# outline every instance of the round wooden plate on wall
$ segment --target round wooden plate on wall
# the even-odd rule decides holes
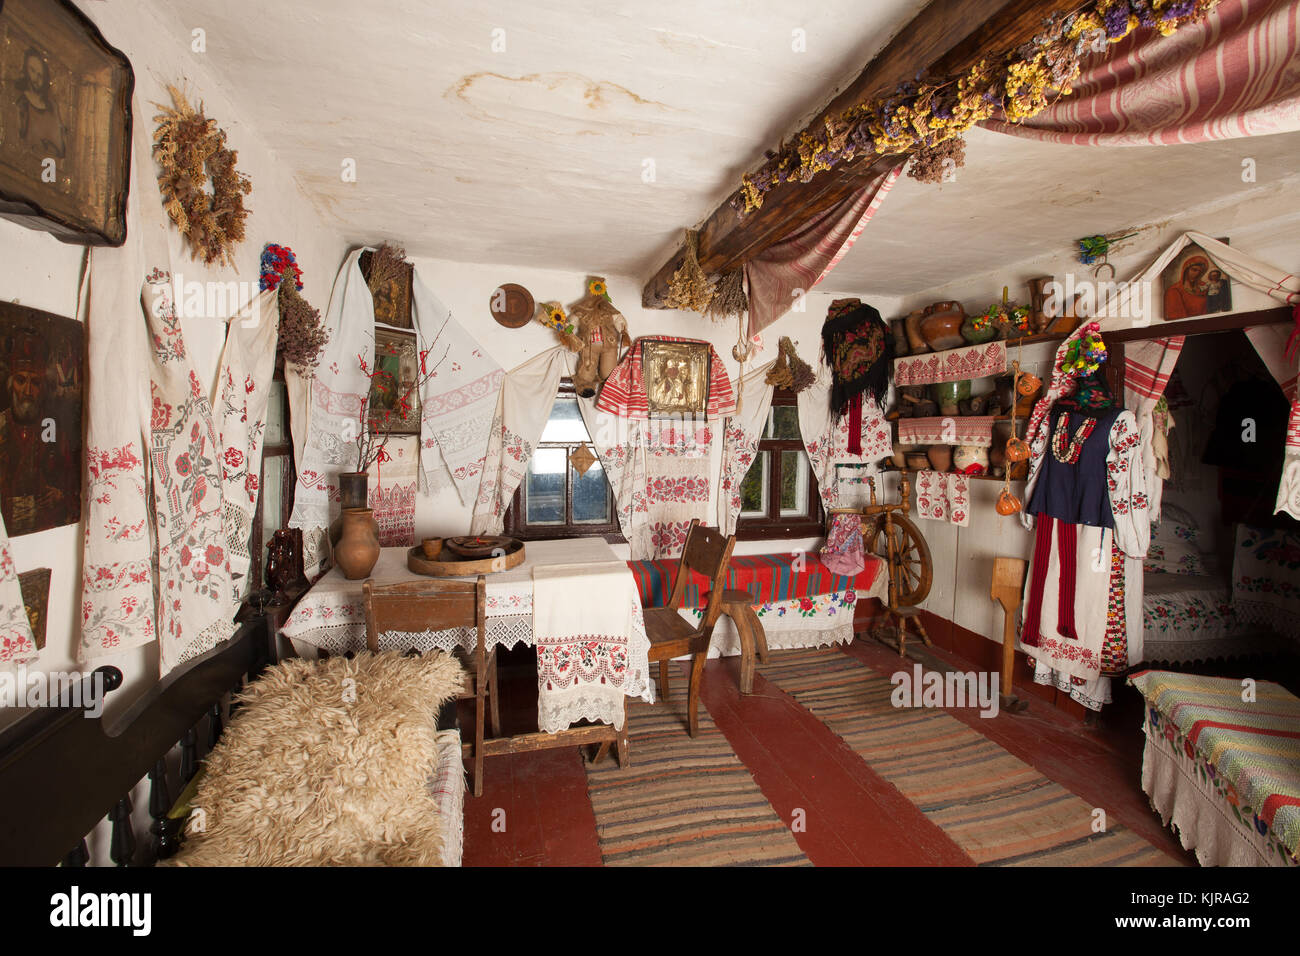
[[[506,283],[493,290],[489,304],[494,319],[503,326],[514,329],[522,327],[534,318],[535,310],[535,302],[528,290],[518,284]]]

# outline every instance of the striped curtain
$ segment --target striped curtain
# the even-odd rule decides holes
[[[869,182],[864,188],[812,219],[797,231],[771,246],[745,263],[744,268],[749,307],[749,335],[753,336],[791,310],[807,291],[824,279],[850,249],[902,172],[901,165]]]
[[[1166,37],[1145,30],[1137,31],[1086,63],[1071,92],[1034,117],[1019,124],[993,118],[981,124],[986,129],[1047,142],[1095,146],[1136,146],[1186,144],[1300,130],[1300,2],[1296,0],[1222,0],[1207,17]]]

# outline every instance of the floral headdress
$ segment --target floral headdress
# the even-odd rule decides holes
[[[1099,333],[1091,330],[1078,338],[1067,339],[1065,354],[1061,366],[1061,373],[1069,378],[1077,379],[1089,377],[1097,372],[1108,357],[1106,346]]]

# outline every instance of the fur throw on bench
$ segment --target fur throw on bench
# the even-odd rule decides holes
[[[428,786],[436,762],[435,733],[439,708],[463,690],[465,672],[455,658],[436,652],[413,658],[391,653],[314,661],[290,659],[271,668],[238,698],[241,704],[221,740],[206,759],[192,807],[202,810],[202,833],[190,822],[182,851],[169,863],[192,866],[266,865],[439,865],[443,845],[436,798]]]

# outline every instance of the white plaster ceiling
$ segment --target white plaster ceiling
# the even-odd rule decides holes
[[[965,165],[950,184],[923,184],[902,175],[856,243],[819,288],[829,292],[867,292],[887,296],[905,296],[1033,259],[1072,259],[1077,238],[1096,234],[1115,235],[1202,215],[1227,223],[1222,211],[1237,208],[1256,231],[1265,220],[1276,219],[1280,231],[1295,235],[1300,202],[1300,133],[1162,147],[1086,147],[1045,143],[977,128],[968,133]],[[1243,182],[1243,162],[1252,158],[1254,182]]]
[[[925,5],[925,0],[824,0],[807,6],[776,0],[664,0],[656,3],[504,0],[493,4],[422,0],[322,0],[281,4],[238,0],[154,0],[164,21],[183,39],[200,26],[206,33],[205,67],[291,172],[326,219],[352,241],[398,240],[411,255],[631,275],[652,272],[678,241],[734,189],[740,175],[847,81]],[[343,160],[356,161],[356,183],[342,181]],[[805,50],[796,52],[797,30],[803,31]],[[653,161],[653,182],[644,181],[648,161]]]
[[[768,149],[808,118],[926,4],[924,0],[825,0],[800,7],[781,0],[662,0],[657,4],[568,0],[457,5],[446,0],[314,0],[310,3],[268,4],[251,0],[154,0],[163,29],[186,41],[196,27],[206,32],[205,66],[335,229],[351,242],[398,241],[416,256],[649,277],[680,241],[681,229],[702,221]],[[1300,134],[1177,147],[1105,149],[1044,144],[976,129],[968,135],[967,163],[955,182],[935,187],[902,177],[854,248],[820,289],[900,297],[1037,257],[1070,255],[1075,238],[1165,220],[1191,207],[1219,206],[1276,192],[1280,178],[1297,176]],[[1240,182],[1243,156],[1257,159],[1257,184]],[[344,182],[341,172],[346,159],[356,163],[356,182]],[[806,50],[795,52],[795,30],[805,31]],[[1294,188],[1278,214],[1296,207]]]

